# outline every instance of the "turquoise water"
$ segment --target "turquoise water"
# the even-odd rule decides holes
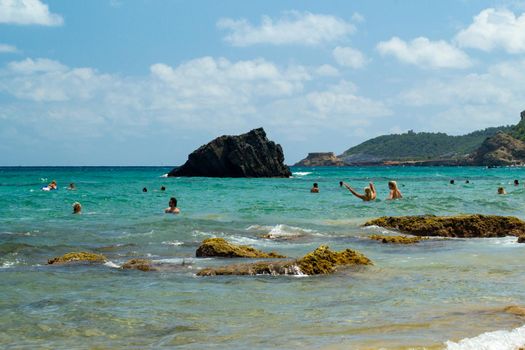
[[[516,216],[525,219],[525,185],[512,186],[513,179],[525,180],[525,169],[381,167],[363,168],[294,168],[292,179],[241,179],[163,178],[170,168],[0,168],[0,347],[61,349],[80,348],[213,348],[244,349],[248,348],[367,349],[444,348],[444,341],[476,336],[487,331],[520,327],[525,320],[500,311],[506,306],[523,304],[525,245],[518,245],[513,238],[454,240],[432,239],[413,246],[387,246],[365,238],[384,229],[360,227],[367,219],[387,215],[486,213]],[[355,248],[374,260],[375,266],[348,269],[330,276],[298,277],[195,277],[200,268],[232,263],[223,259],[195,259],[195,251],[202,239],[222,236],[230,241],[299,258],[324,243],[334,249]],[[110,266],[46,266],[46,259],[81,249],[105,254],[116,266],[135,256],[170,264],[174,268],[163,272],[124,271]],[[377,186],[379,201],[364,203],[339,187],[338,181],[345,180],[360,190],[372,179]],[[396,179],[405,198],[398,201],[386,201],[388,181]],[[171,195],[178,198],[181,215],[162,214]],[[46,192],[39,190],[53,179],[58,181],[59,191]],[[71,205],[78,200],[83,206],[82,215],[71,215]],[[321,194],[309,194],[312,182],[319,182]],[[495,195],[498,186],[506,187],[508,196]],[[259,238],[268,232],[280,239],[272,240]],[[77,191],[65,190],[70,181],[77,185]]]

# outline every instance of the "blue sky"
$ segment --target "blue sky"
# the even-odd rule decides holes
[[[89,1],[47,0],[0,0],[0,165],[174,165],[183,163],[191,151],[220,134],[237,134],[262,126],[271,138],[283,146],[287,163],[293,163],[312,151],[332,151],[339,153],[365,140],[382,134],[414,131],[437,131],[460,134],[491,126],[515,124],[525,104],[525,1],[457,0],[453,1],[229,1],[93,0]]]

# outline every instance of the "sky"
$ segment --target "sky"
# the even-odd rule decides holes
[[[441,132],[457,135],[493,126],[516,124],[525,105],[525,1],[443,0],[292,1],[288,0],[189,1],[169,0],[0,0],[0,166],[59,165],[181,165],[193,150],[220,135],[242,133],[263,126],[270,139],[282,145],[287,163],[292,164],[312,152],[332,151],[337,154],[372,137],[411,130]]]

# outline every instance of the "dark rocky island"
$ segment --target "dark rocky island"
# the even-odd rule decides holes
[[[525,143],[522,141],[515,138],[509,134],[500,132],[495,135],[495,136],[487,138],[482,144],[472,158],[473,165],[499,166],[522,165],[525,159]]]
[[[254,178],[265,177],[291,177],[291,171],[284,163],[284,156],[281,146],[268,139],[263,128],[257,128],[245,134],[234,136],[225,135],[217,138],[207,144],[202,146],[190,154],[185,164],[178,168],[174,169],[168,173],[168,177],[231,177],[235,178],[244,177]]]
[[[317,152],[313,153],[309,153],[306,158],[294,164],[294,166],[307,167],[335,166],[343,166],[346,164],[332,152]]]

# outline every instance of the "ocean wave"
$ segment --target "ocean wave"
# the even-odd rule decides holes
[[[295,176],[306,176],[312,174],[312,172],[293,172],[292,175]]]
[[[285,225],[283,224],[277,224],[279,225],[271,226],[251,225],[245,230],[250,231],[260,231],[264,232],[266,238],[284,238],[297,237],[309,235],[313,235],[317,233],[316,231],[299,227]]]
[[[168,173],[166,173],[160,176],[162,178],[167,178],[168,177]]]
[[[184,244],[184,242],[176,241],[176,240],[174,241],[164,241],[160,244],[166,245],[175,246],[180,246]]]
[[[515,350],[521,347],[525,344],[525,324],[524,326],[510,330],[512,331],[500,330],[483,333],[475,337],[463,339],[456,343],[456,342],[447,341],[445,344],[447,346],[445,350]]]
[[[108,261],[103,265],[111,268],[121,268],[121,266],[111,261]]]

